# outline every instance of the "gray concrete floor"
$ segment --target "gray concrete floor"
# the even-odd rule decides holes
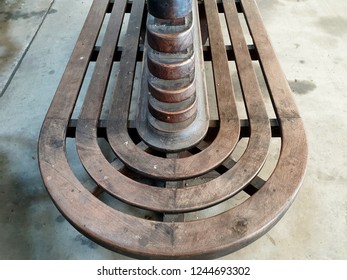
[[[1,0],[0,5],[0,203],[0,259],[127,259],[125,257],[107,250],[87,239],[74,229],[60,214],[51,201],[41,181],[37,161],[37,141],[40,128],[92,1],[88,0],[42,0],[33,2],[28,0]],[[222,259],[347,259],[347,147],[346,143],[347,135],[346,111],[347,105],[347,0],[257,0],[260,9],[274,46],[293,91],[307,130],[310,151],[307,175],[298,197],[286,215],[271,231],[249,246]]]

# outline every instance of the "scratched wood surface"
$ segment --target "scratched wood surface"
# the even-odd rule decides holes
[[[114,4],[106,0],[95,0],[91,8],[43,124],[39,141],[39,162],[43,181],[54,203],[71,224],[92,240],[112,250],[138,258],[184,259],[189,258],[215,258],[235,251],[254,241],[268,231],[282,217],[293,201],[300,187],[305,173],[308,155],[305,131],[292,94],[271,44],[260,15],[255,0],[193,1],[193,5],[199,5],[204,57],[212,63],[213,86],[216,103],[217,119],[210,119],[210,127],[205,139],[195,146],[178,153],[166,153],[147,146],[139,137],[129,111],[132,106],[136,72],[142,59],[147,10],[146,0],[117,0]],[[94,184],[94,189],[87,188],[76,176],[69,163],[66,151],[67,137],[73,137],[80,161]],[[262,179],[259,174],[267,160],[273,138],[280,139],[280,152],[274,169],[268,178]],[[207,211],[243,194],[247,195],[243,201],[217,214],[211,214],[204,218],[191,220],[187,218],[194,211]],[[265,105],[264,96],[254,68],[254,61],[259,61],[276,116],[275,120],[269,118]],[[234,86],[230,72],[230,60],[235,63],[247,118],[240,119]],[[91,61],[95,63],[78,119],[71,119]],[[224,13],[231,45],[225,45],[218,11]],[[243,29],[239,19],[240,14],[245,17],[253,42],[252,46],[247,45]],[[101,198],[104,193],[129,206],[121,209],[107,204]],[[110,14],[105,34],[100,48],[95,47],[106,13]],[[109,148],[115,156],[114,160],[107,159],[100,144],[100,138],[106,139]],[[155,218],[149,219],[124,210],[133,208],[155,213]],[[129,23],[124,35],[126,46],[120,46],[122,24],[127,14]],[[247,143],[236,161],[231,155],[244,139]],[[112,69],[116,63],[118,68],[114,84],[110,84]],[[109,110],[107,119],[101,119],[101,113],[106,104]],[[108,89],[112,95],[110,102],[106,97]],[[176,12],[184,13],[185,6]]]

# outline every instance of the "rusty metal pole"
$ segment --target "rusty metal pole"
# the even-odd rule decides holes
[[[206,121],[206,102],[204,80],[200,72],[198,79],[196,71],[203,70],[203,60],[196,57],[196,50],[201,49],[200,43],[199,24],[197,24],[197,6],[193,12],[193,1],[196,6],[196,0],[148,0],[147,40],[146,49],[146,65],[144,70],[146,81],[142,83],[142,94],[146,94],[147,116],[142,115],[142,122],[145,117],[149,123],[148,132],[143,132],[143,128],[138,128],[144,141],[158,149],[169,151],[181,150],[190,146],[200,140],[207,130]],[[197,119],[199,123],[189,134],[188,130]],[[151,138],[156,137],[156,133],[164,140],[159,143]],[[197,98],[197,88],[202,98]],[[178,139],[178,143],[174,143],[172,139]],[[203,114],[197,114],[201,109]],[[197,87],[197,80],[201,84]],[[183,135],[185,139],[182,143]],[[197,54],[201,56],[201,52]]]
[[[154,17],[148,21],[147,30],[148,49],[147,56],[148,69],[151,75],[148,76],[149,91],[151,95],[148,102],[149,110],[153,117],[163,122],[170,123],[180,123],[184,122],[187,127],[194,119],[196,115],[195,75],[195,67],[193,43],[193,22],[191,18],[192,6],[192,2],[184,0],[148,0],[148,6],[149,14]]]

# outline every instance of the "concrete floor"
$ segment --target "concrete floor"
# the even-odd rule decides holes
[[[92,0],[42,0],[33,2],[28,0],[2,0],[0,4],[0,203],[0,259],[126,259],[126,257],[109,251],[87,239],[74,229],[60,214],[51,201],[41,181],[37,161],[37,141],[40,128],[90,6]],[[260,9],[276,51],[292,88],[307,130],[310,152],[307,176],[298,197],[286,215],[270,232],[249,246],[222,259],[347,259],[347,144],[347,124],[346,120],[347,106],[347,0],[257,0]]]

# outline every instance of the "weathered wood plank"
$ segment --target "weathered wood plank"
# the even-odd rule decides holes
[[[241,0],[241,4],[245,14],[246,21],[249,26],[251,35],[260,57],[260,64],[264,72],[264,76],[266,80],[271,96],[274,100],[275,108],[274,108],[279,118],[291,118],[300,117],[291,90],[283,72],[268,36],[265,26],[259,13],[256,2],[253,0]],[[276,105],[281,103],[281,106]]]
[[[103,21],[105,12],[107,8],[108,2],[107,0],[101,0],[92,4],[91,8],[74,49],[70,58],[67,66],[59,85],[46,117],[47,118],[63,118],[68,121],[71,115],[81,87],[89,62],[89,61]]]

